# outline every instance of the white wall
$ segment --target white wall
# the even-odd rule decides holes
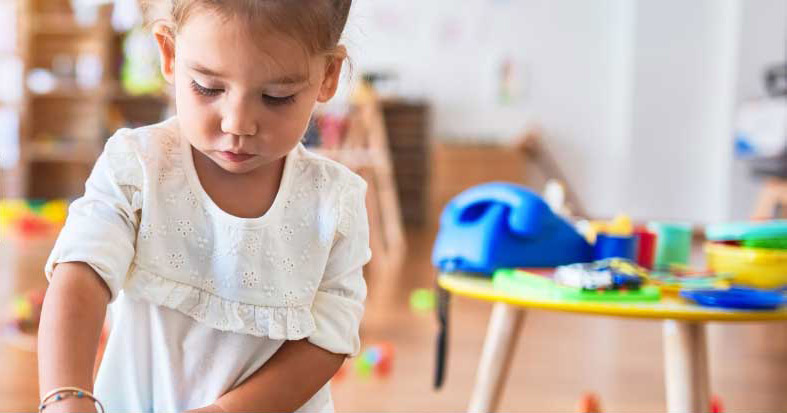
[[[349,46],[357,70],[397,71],[401,80],[399,91],[406,96],[425,97],[433,104],[435,135],[441,139],[459,139],[470,138],[490,142],[507,141],[523,130],[529,121],[536,119],[547,128],[549,135],[548,145],[593,213],[602,214],[615,209],[618,201],[614,196],[594,197],[596,184],[602,183],[618,186],[615,160],[623,155],[616,121],[618,112],[624,110],[618,102],[623,90],[617,79],[621,74],[620,48],[627,46],[621,31],[620,0],[533,0],[529,1],[501,0],[431,0],[427,2],[408,0],[364,0],[356,2],[348,30]],[[523,101],[506,107],[496,100],[497,71],[505,56],[514,57],[525,80]]]
[[[478,0],[356,0],[348,31],[349,48],[358,72],[369,70],[396,71],[400,77],[398,92],[406,96],[427,98],[433,105],[436,136],[440,139],[472,138],[492,142],[505,142],[535,119],[548,131],[548,145],[593,216],[608,216],[625,211],[638,218],[670,218],[706,222],[726,219],[730,210],[732,120],[738,91],[740,60],[761,52],[755,40],[768,35],[770,28],[755,36],[741,35],[747,24],[757,24],[760,15],[776,15],[765,2],[750,6],[748,0]],[[510,107],[496,101],[497,71],[504,56],[513,56],[526,80],[524,99]]]
[[[637,4],[634,34],[635,42],[633,66],[629,160],[627,191],[624,195],[626,208],[633,216],[710,222],[725,219],[726,209],[727,172],[730,160],[736,55],[738,2],[722,0],[639,0]]]

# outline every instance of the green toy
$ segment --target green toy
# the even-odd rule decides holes
[[[514,269],[502,269],[494,273],[493,280],[494,288],[535,298],[549,300],[578,301],[630,302],[657,301],[662,297],[659,288],[652,286],[645,286],[637,290],[601,290],[595,291],[558,285],[550,278]]]
[[[436,297],[434,291],[430,289],[419,288],[414,290],[411,294],[410,299],[410,307],[414,312],[424,313],[433,311],[436,306]]]

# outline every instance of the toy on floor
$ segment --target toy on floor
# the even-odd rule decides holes
[[[436,307],[436,296],[434,291],[430,289],[419,288],[414,290],[413,291],[410,296],[410,309],[414,312],[422,314],[432,312]]]
[[[0,234],[6,234],[24,239],[33,238],[50,235],[57,232],[65,222],[68,208],[68,204],[65,200],[41,201],[9,200],[0,200]]]
[[[593,393],[588,393],[583,395],[579,402],[577,412],[580,413],[602,413],[600,401],[597,395]]]
[[[499,268],[536,267],[552,267],[575,263],[592,261],[593,250],[589,243],[567,221],[553,213],[549,206],[536,194],[520,185],[499,182],[480,185],[465,191],[451,201],[441,215],[440,228],[433,252],[432,263],[443,272],[463,271],[491,275]]]
[[[11,319],[9,326],[14,330],[26,334],[34,334],[37,332],[39,323],[45,294],[45,290],[35,290],[23,295],[17,296],[13,299],[10,309]]]
[[[387,378],[391,372],[394,354],[393,346],[389,343],[383,343],[371,346],[366,350],[356,359],[355,364],[356,371],[360,377],[365,378],[369,377],[373,375],[380,378]]]

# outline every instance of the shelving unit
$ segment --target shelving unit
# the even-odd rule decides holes
[[[19,54],[24,66],[22,80],[25,84],[19,114],[20,133],[19,142],[21,153],[18,165],[13,172],[5,173],[3,196],[34,198],[74,198],[84,191],[84,183],[107,138],[119,127],[158,122],[170,101],[166,95],[132,96],[123,91],[119,79],[123,59],[122,48],[124,33],[115,32],[111,25],[112,5],[99,6],[94,20],[80,21],[71,8],[69,0],[0,0],[19,2],[18,21]],[[31,87],[29,76],[35,69],[44,69],[54,81],[52,87]]]

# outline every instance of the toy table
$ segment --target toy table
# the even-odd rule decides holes
[[[787,307],[774,311],[734,311],[696,306],[676,299],[665,298],[658,302],[624,303],[568,301],[518,294],[513,294],[495,289],[490,278],[451,273],[439,275],[438,282],[439,286],[451,293],[480,300],[495,302],[487,332],[468,411],[475,413],[494,411],[498,403],[519,333],[522,327],[526,308],[531,308],[587,314],[663,320],[663,338],[665,357],[665,370],[668,411],[673,413],[704,412],[709,410],[709,380],[705,323],[711,321],[787,321]]]

